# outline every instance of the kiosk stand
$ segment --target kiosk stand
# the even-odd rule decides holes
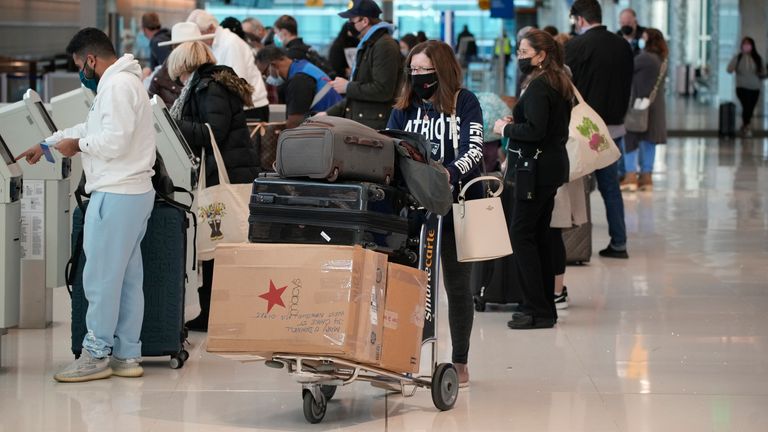
[[[20,288],[20,233],[22,173],[1,134],[0,137],[0,347],[2,340],[2,335],[6,333],[6,329],[18,326],[19,322]],[[0,359],[2,358],[0,348]]]
[[[156,144],[158,152],[162,158],[166,169],[175,186],[183,188],[193,193],[196,192],[200,166],[200,160],[192,151],[174,120],[173,120],[162,99],[155,95],[151,99],[156,135]],[[187,234],[187,264],[186,268],[187,280],[187,288],[195,289],[199,287],[198,273],[192,270],[195,258],[194,253],[195,234],[193,224],[190,222]],[[194,206],[195,202],[190,202],[190,196],[183,193],[176,193],[174,199],[181,203]],[[197,210],[193,207],[192,212],[196,214]]]
[[[64,285],[65,266],[70,254],[70,229],[69,188],[70,160],[53,151],[54,163],[43,160],[34,165],[20,163],[24,175],[23,196],[21,203],[21,284],[19,328],[44,328],[52,321],[52,289]],[[25,94],[23,100],[0,109],[0,132],[12,154],[20,154],[54,133],[56,128],[38,94],[30,89]]]
[[[80,88],[68,92],[55,97],[51,98],[52,117],[55,124],[61,130],[69,128],[81,123],[85,122],[94,100],[95,96],[91,90],[81,86]],[[74,197],[83,171],[80,153],[71,158],[70,185],[70,212],[72,212],[77,204]]]

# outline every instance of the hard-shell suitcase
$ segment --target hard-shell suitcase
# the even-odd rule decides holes
[[[186,338],[184,322],[186,257],[186,238],[188,223],[187,215],[184,211],[165,203],[156,202],[148,223],[146,234],[141,244],[144,276],[143,288],[145,303],[142,331],[141,330],[142,356],[171,356],[170,366],[175,369],[182,367],[189,355],[182,345]],[[86,259],[81,249],[80,254],[72,274],[71,287],[72,318],[71,325],[71,350],[78,357],[82,351],[82,341],[87,331],[85,321],[88,304],[83,289],[82,274]],[[73,254],[78,251],[78,238],[83,229],[84,215],[80,208],[76,207],[73,214],[72,234]]]
[[[595,180],[590,178],[585,188],[587,217],[588,221],[582,225],[567,229],[561,230],[566,252],[566,263],[581,265],[588,263],[591,259],[592,252],[592,231],[590,193],[594,188]]]
[[[475,307],[476,311],[481,312],[486,311],[486,304],[503,304],[518,303],[523,300],[522,293],[517,289],[513,280],[512,265],[513,255],[508,256],[488,261],[474,263],[471,271],[470,284],[472,288]]]
[[[736,105],[732,102],[721,103],[719,107],[719,136],[734,138],[736,135]]]
[[[388,254],[396,261],[406,264],[413,264],[417,258],[418,245],[413,242],[419,236],[410,217],[414,203],[408,194],[389,186],[358,182],[326,183],[267,177],[255,179],[250,204],[249,231],[249,241],[253,243],[277,243],[359,245]]]
[[[282,177],[306,177],[314,179],[323,179],[333,182],[339,180],[365,181],[384,184],[389,184],[394,176],[395,140],[355,121],[338,117],[325,116],[310,118],[297,128],[286,130],[281,133],[278,140],[276,163],[276,171]]]

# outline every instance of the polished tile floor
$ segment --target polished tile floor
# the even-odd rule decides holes
[[[768,431],[768,190],[768,140],[724,142],[690,138],[673,140],[659,151],[655,192],[625,195],[631,259],[626,261],[594,258],[588,266],[568,268],[567,279],[572,302],[555,330],[508,331],[505,312],[477,313],[471,351],[472,388],[461,392],[454,410],[440,413],[432,405],[429,392],[420,390],[413,399],[391,396],[360,382],[341,389],[331,403],[323,424],[307,425],[301,412],[300,387],[288,375],[258,363],[243,364],[206,353],[202,334],[191,335],[191,358],[182,370],[171,370],[165,360],[147,359],[144,379],[113,379],[81,384],[55,384],[51,374],[70,360],[68,320],[69,302],[65,290],[57,290],[55,324],[48,330],[12,330],[3,339],[2,368],[0,372],[0,431],[238,431],[243,430],[452,431],[623,431],[630,432],[694,431]],[[595,250],[607,244],[607,230],[600,195],[593,194]],[[447,358],[446,343],[442,345],[441,357]],[[443,319],[441,333],[448,336]]]

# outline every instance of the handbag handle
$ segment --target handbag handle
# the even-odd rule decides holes
[[[218,170],[219,184],[230,184],[228,173],[212,130],[209,123],[204,123],[209,132],[210,142]],[[198,189],[202,190],[206,188],[206,174],[205,151],[203,148],[202,156],[202,160],[198,185]]]
[[[482,181],[494,181],[499,183],[499,186],[496,191],[492,192],[491,197],[499,197],[504,190],[504,186],[503,182],[500,178],[493,176],[480,176],[471,180],[464,185],[459,194],[458,199],[460,203],[465,201],[465,195],[468,190],[470,186],[477,182]],[[490,192],[490,185],[489,190]]]

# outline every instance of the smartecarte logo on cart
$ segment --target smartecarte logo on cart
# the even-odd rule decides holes
[[[224,203],[220,202],[216,202],[199,208],[199,216],[202,222],[207,222],[211,229],[210,240],[215,241],[223,239],[223,235],[221,228],[222,217],[226,214],[226,207]]]
[[[597,152],[601,152],[608,149],[609,147],[608,141],[604,135],[600,133],[599,128],[592,120],[587,117],[583,117],[581,125],[577,126],[576,128],[583,137],[589,140],[589,145],[591,149]]]

